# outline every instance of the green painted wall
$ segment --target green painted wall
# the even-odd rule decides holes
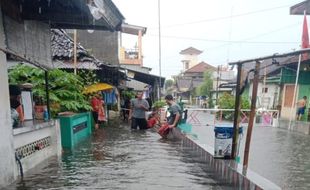
[[[304,121],[309,121],[310,118],[308,118],[309,110],[310,106],[309,102],[310,94],[310,85],[299,85],[298,100],[303,98],[303,96],[307,96],[308,100],[306,108],[306,110],[305,114],[302,119]],[[310,79],[310,76],[309,77]]]
[[[295,83],[296,77],[296,71],[290,69],[284,68],[282,70],[281,83],[287,83],[285,84]],[[310,72],[308,71],[300,71],[299,77],[298,84],[310,84]]]
[[[303,96],[307,96],[308,98],[307,108],[305,114],[302,119],[302,120],[307,121],[309,121],[308,115],[310,106],[309,102],[310,96],[310,72],[308,71],[300,71],[298,83],[299,87],[298,92],[298,100],[302,98]],[[296,79],[296,71],[290,69],[284,68],[283,67],[282,72],[281,83],[288,84],[294,84]]]

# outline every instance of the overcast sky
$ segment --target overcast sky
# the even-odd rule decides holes
[[[172,75],[178,74],[182,68],[180,51],[189,47],[193,47],[203,51],[199,56],[199,61],[203,61],[214,66],[227,64],[228,62],[270,55],[276,53],[285,53],[300,48],[303,16],[289,15],[289,7],[301,2],[303,0],[191,0],[160,0],[161,6],[160,10],[161,22],[161,65],[162,63],[161,75],[168,78]],[[147,27],[147,32],[143,39],[143,44],[144,66],[152,68],[152,74],[159,75],[159,57],[158,0],[112,0],[116,5],[124,16],[127,23],[135,25]],[[123,45],[127,48],[133,48],[138,37],[123,35]]]

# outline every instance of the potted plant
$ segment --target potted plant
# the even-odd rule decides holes
[[[91,108],[86,96],[82,94],[84,87],[81,77],[58,69],[54,69],[49,71],[48,78],[48,89],[50,102],[50,106],[52,117],[55,117],[58,113],[67,111],[78,112],[88,111],[92,109]],[[19,84],[26,82],[31,83],[33,86],[32,90],[35,104],[35,109],[39,112],[43,110],[46,105],[46,90],[44,76],[45,74],[43,70],[36,68],[24,65],[17,65],[9,70],[9,79],[10,83]],[[37,118],[41,118],[41,114],[38,114]]]

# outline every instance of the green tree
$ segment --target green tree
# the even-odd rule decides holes
[[[200,96],[208,96],[209,100],[209,107],[213,107],[213,104],[211,96],[211,92],[213,88],[213,84],[212,73],[211,71],[206,71],[204,74],[204,80],[202,84],[194,90],[196,91],[195,95]]]
[[[172,94],[174,83],[175,82],[171,79],[169,79],[165,81],[165,86],[166,94]]]
[[[224,93],[219,99],[219,105],[221,109],[234,109],[235,105],[235,96],[232,95],[227,93]],[[250,104],[248,100],[244,97],[241,97],[241,109],[248,109],[250,108]],[[223,111],[223,118],[224,118],[228,120],[232,120],[233,118],[233,112],[231,111]]]
[[[165,81],[165,89],[167,90],[169,88],[173,87],[174,81],[171,79],[169,79]]]
[[[95,70],[94,70],[80,69],[82,70],[78,70],[80,71],[76,73],[84,80],[82,80],[84,85],[86,86],[94,84],[94,83],[98,83],[99,81],[99,80],[96,74]]]
[[[196,93],[198,95],[206,95],[210,97],[211,92],[213,87],[212,72],[208,71],[207,70],[204,74],[204,79],[202,84],[197,88]]]

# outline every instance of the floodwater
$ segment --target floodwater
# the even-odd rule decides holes
[[[118,126],[102,128],[97,131],[90,137],[82,141],[73,150],[65,150],[61,159],[52,158],[34,169],[26,173],[23,180],[10,185],[7,189],[110,189],[133,189],[137,190],[144,189],[182,189],[186,190],[193,189],[233,189],[212,179],[213,174],[202,169],[202,163],[193,161],[191,154],[183,150],[178,142],[169,142],[162,140],[156,132],[152,131],[131,131],[127,125]]]
[[[252,136],[250,148],[249,163],[249,169],[253,171],[284,189],[309,190],[310,188],[310,136],[308,135],[286,130],[285,129],[270,127],[255,126],[252,132]],[[214,145],[214,116],[207,112],[200,111],[196,116],[196,121],[193,127],[193,132],[198,136],[197,141],[208,146],[213,147]],[[245,142],[246,138],[247,126],[245,124],[243,137],[241,136],[240,151],[241,165],[243,160]],[[215,123],[220,123],[218,120]]]

